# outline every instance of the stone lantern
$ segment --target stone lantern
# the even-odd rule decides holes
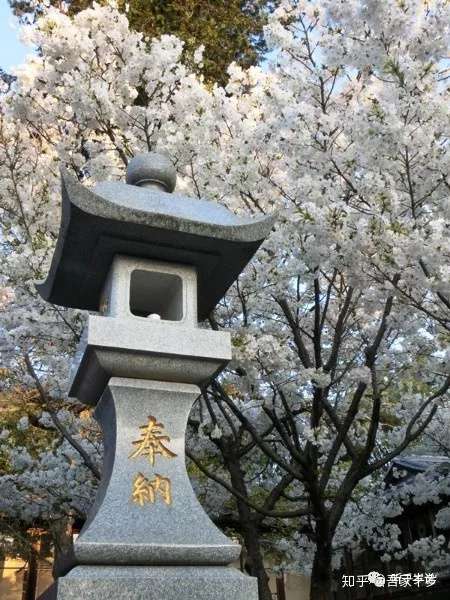
[[[144,600],[257,600],[257,581],[228,566],[240,556],[240,546],[227,539],[209,519],[196,499],[186,472],[184,449],[188,414],[201,389],[225,367],[231,358],[230,334],[199,327],[249,261],[273,225],[273,217],[241,218],[215,203],[174,194],[176,175],[170,160],[162,155],[151,153],[133,158],[128,166],[126,183],[104,181],[90,191],[63,171],[62,180],[63,199],[61,229],[48,277],[37,289],[46,301],[91,312],[72,370],[69,395],[88,405],[96,406],[94,415],[103,429],[105,451],[102,478],[94,505],[70,555],[66,555],[57,568],[60,575],[52,593],[59,600],[135,599]]]

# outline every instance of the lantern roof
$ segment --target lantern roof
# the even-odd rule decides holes
[[[133,158],[127,168],[127,182],[103,182],[90,189],[81,184],[65,170],[61,170],[62,186],[62,214],[60,230],[52,262],[46,280],[37,284],[38,291],[45,300],[61,306],[98,311],[101,293],[114,256],[118,254],[196,266],[198,278],[198,320],[205,319],[245,267],[273,226],[274,216],[251,218],[238,216],[217,203],[172,193],[176,182],[176,172],[169,159],[163,155],[150,153]]]

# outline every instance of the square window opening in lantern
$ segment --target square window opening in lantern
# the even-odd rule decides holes
[[[183,284],[182,280],[179,276],[166,273],[154,272],[143,270],[135,270],[131,273],[130,284],[130,311],[134,316],[172,321],[179,321],[183,319]]]

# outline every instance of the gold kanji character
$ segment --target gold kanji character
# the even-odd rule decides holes
[[[135,478],[133,485],[133,489],[132,496],[133,501],[141,506],[148,502],[154,503],[154,492],[153,488],[149,485],[149,481],[142,473],[138,473]]]
[[[170,437],[166,435],[163,435],[164,426],[162,423],[158,423],[155,417],[149,415],[148,420],[148,424],[140,427],[142,431],[140,439],[132,442],[132,444],[138,446],[132,453],[129,458],[135,458],[139,456],[147,456],[151,465],[154,466],[155,460],[155,456],[158,454],[166,458],[175,458],[177,455],[164,445],[164,442],[170,442]]]
[[[141,506],[143,506],[147,502],[154,504],[156,498],[156,494],[159,494],[164,502],[168,505],[172,504],[171,484],[170,479],[159,474],[155,474],[154,480],[150,480],[141,473],[138,473],[135,478],[133,485],[132,500]]]
[[[158,474],[155,474],[155,478],[150,483],[154,490],[154,494],[159,493],[162,499],[167,505],[171,505],[172,503],[171,482],[169,478],[162,476]]]

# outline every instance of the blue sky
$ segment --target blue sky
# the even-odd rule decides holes
[[[7,0],[0,0],[0,67],[8,72],[13,66],[21,64],[24,60],[26,54],[30,53],[31,49],[24,46],[19,42],[18,37],[17,24],[12,14]]]

